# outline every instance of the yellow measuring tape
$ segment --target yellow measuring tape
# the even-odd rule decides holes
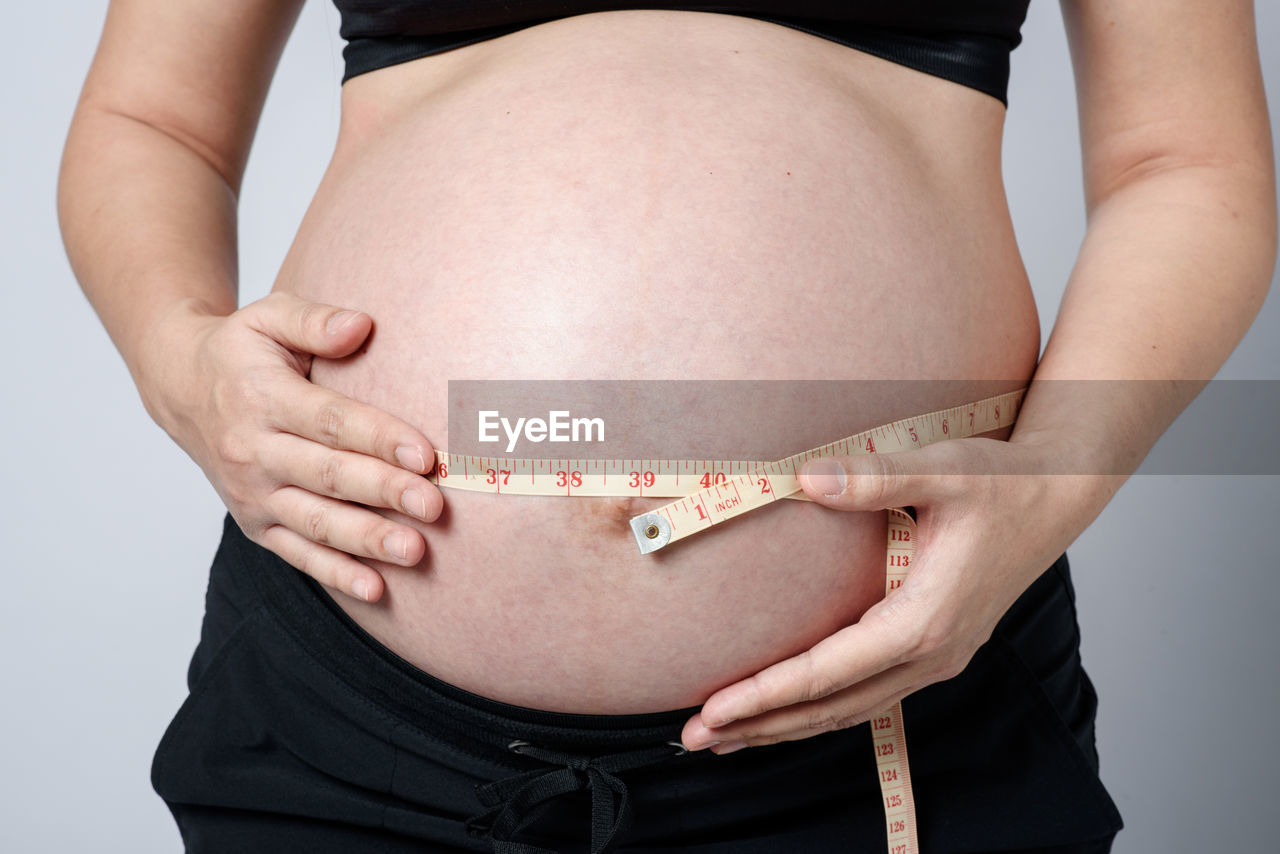
[[[816,458],[918,449],[941,440],[968,437],[1014,424],[1026,388],[959,406],[906,418],[774,462],[685,460],[536,460],[457,455],[437,450],[435,470],[428,476],[437,486],[501,494],[615,497],[672,497],[678,500],[631,519],[631,527],[641,553],[652,553],[676,541],[783,498],[807,500],[797,477],[806,461]],[[873,717],[870,723],[884,810],[889,854],[918,854],[918,840],[901,705],[897,702],[892,708]],[[888,538],[886,554],[886,597],[903,583],[914,554],[916,524],[902,508],[888,509]]]

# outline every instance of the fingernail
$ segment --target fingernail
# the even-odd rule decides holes
[[[716,728],[725,726],[736,721],[736,718],[725,718],[709,723],[704,723],[704,725],[710,728]]]
[[[354,596],[364,601],[369,601],[368,584],[363,578],[358,578],[352,582],[351,589]]]
[[[847,484],[847,476],[843,466],[835,460],[829,459],[820,459],[811,461],[802,469],[801,476],[807,479],[810,485],[823,494],[830,497],[838,496],[844,492]]]
[[[385,536],[383,543],[384,549],[390,554],[403,560],[407,557],[407,538],[404,533],[398,531]]]
[[[396,447],[395,455],[399,463],[405,468],[413,471],[419,473],[423,472],[425,468],[425,463],[423,455],[420,449],[414,446],[406,445]]]
[[[352,311],[342,311],[332,315],[327,322],[326,327],[327,333],[334,334],[338,332],[351,322],[358,316],[358,312]]]
[[[711,751],[717,755],[723,755],[737,751],[748,746],[746,742],[739,741],[719,745],[717,749]]]
[[[720,741],[715,738],[715,734],[705,727],[699,724],[694,727],[685,741],[688,750],[701,750],[713,744],[718,744]]]
[[[412,515],[425,520],[427,512],[425,501],[425,497],[420,490],[411,488],[404,491],[401,498],[403,507]]]

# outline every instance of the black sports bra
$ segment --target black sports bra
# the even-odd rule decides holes
[[[346,40],[344,81],[362,73],[496,37],[551,20],[590,12],[642,8],[676,9],[742,15],[801,30],[877,56],[982,91],[1006,103],[1010,53],[1019,43],[1029,0],[788,0],[748,0],[731,3],[635,4],[617,0],[387,0],[333,0],[341,15],[340,35]]]

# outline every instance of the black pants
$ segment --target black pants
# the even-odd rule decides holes
[[[682,751],[678,734],[698,706],[651,714],[606,716],[555,713],[512,706],[472,694],[422,672],[377,643],[339,609],[318,584],[246,539],[228,516],[210,577],[202,634],[188,673],[190,692],[158,745],[152,768],[152,785],[171,808],[188,851],[241,854],[492,851],[519,854],[537,851],[885,852],[887,842],[868,725],[724,755]],[[1122,820],[1097,775],[1093,728],[1097,697],[1080,665],[1073,593],[1065,554],[1022,596],[960,677],[921,690],[903,702],[923,854],[950,852],[1107,852]]]

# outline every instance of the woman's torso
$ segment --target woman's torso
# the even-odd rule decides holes
[[[365,351],[340,363],[316,361],[311,379],[403,417],[447,449],[447,381],[463,379],[883,379],[956,381],[929,385],[881,383],[858,404],[858,423],[849,423],[848,407],[815,401],[811,412],[780,413],[773,431],[720,432],[740,460],[777,458],[905,415],[955,405],[989,392],[1025,386],[1040,350],[1036,311],[1010,223],[999,169],[1004,107],[990,96],[774,23],[722,14],[633,9],[576,16],[352,78],[344,87],[342,125],[334,157],[275,284],[277,288],[371,313],[377,329]],[[808,503],[782,502],[664,551],[660,560],[637,552],[627,520],[662,500],[494,496],[445,490],[446,510],[437,525],[417,525],[429,542],[426,559],[413,569],[375,563],[388,585],[375,605],[336,599],[373,637],[429,673],[477,694],[529,707],[581,713],[647,712],[699,704],[715,690],[807,648],[852,621],[883,594],[884,513],[839,514]],[[688,430],[710,425],[715,413],[689,413]]]

